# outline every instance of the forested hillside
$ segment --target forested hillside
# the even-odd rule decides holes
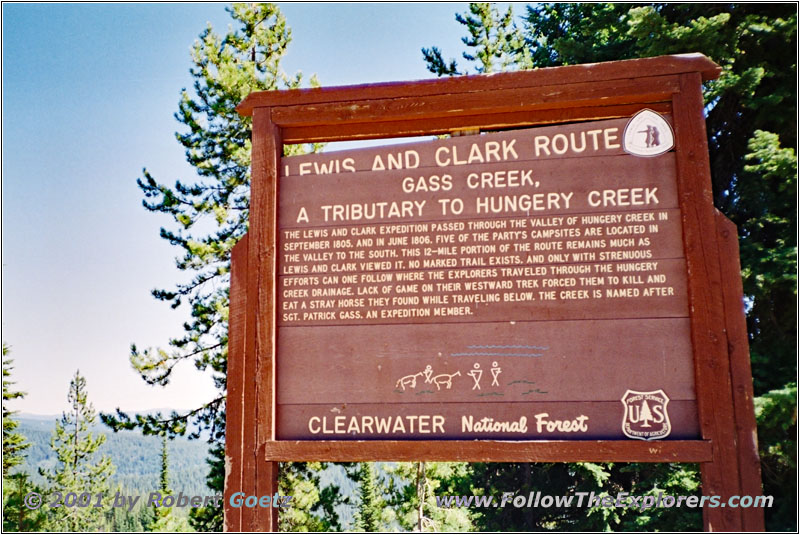
[[[112,489],[118,485],[131,493],[144,494],[159,489],[159,473],[161,466],[161,439],[156,436],[144,436],[138,431],[112,432],[101,424],[91,430],[95,433],[105,433],[107,440],[99,449],[99,455],[109,455],[116,469],[112,479]],[[205,481],[208,444],[201,440],[190,441],[178,438],[169,442],[169,479],[175,493],[180,492],[190,495],[203,495],[210,494]],[[18,431],[24,435],[32,445],[26,452],[25,462],[15,470],[27,472],[35,483],[43,485],[44,481],[38,469],[54,469],[56,462],[55,454],[49,445],[57,417],[35,417],[20,415]]]

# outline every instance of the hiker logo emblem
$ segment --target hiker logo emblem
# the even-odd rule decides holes
[[[644,109],[635,114],[628,122],[623,133],[623,148],[625,152],[638,156],[657,156],[667,152],[674,147],[674,137],[672,129],[668,122],[658,113],[648,109]]]

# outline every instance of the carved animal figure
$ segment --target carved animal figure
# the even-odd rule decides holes
[[[446,385],[446,388],[449,389],[452,387],[452,381],[453,377],[460,376],[460,370],[452,374],[441,374],[433,377],[433,383],[437,386],[437,390],[440,390],[442,385]]]
[[[400,388],[404,391],[406,386],[410,386],[410,388],[416,388],[416,383],[417,377],[421,376],[424,374],[421,372],[415,374],[406,376],[398,380],[396,384],[396,388]]]

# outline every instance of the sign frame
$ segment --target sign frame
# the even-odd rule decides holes
[[[228,500],[234,491],[259,496],[277,493],[278,462],[293,461],[652,462],[700,462],[703,495],[761,495],[761,479],[756,437],[752,383],[735,225],[714,208],[701,83],[718,77],[722,69],[700,53],[444,79],[251,93],[237,108],[240,114],[253,117],[250,229],[232,251],[227,397],[225,503],[225,529],[229,531],[276,531],[277,508],[231,508]],[[672,116],[688,290],[696,394],[702,439],[666,441],[614,440],[538,440],[516,441],[484,440],[275,440],[276,345],[277,215],[280,161],[284,144],[370,139],[496,130],[625,117],[645,108]],[[763,509],[703,508],[705,530],[746,531],[764,530]]]

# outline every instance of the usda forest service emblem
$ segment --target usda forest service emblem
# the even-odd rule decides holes
[[[674,137],[672,129],[668,122],[657,112],[647,109],[643,109],[634,115],[627,124],[623,133],[623,150],[630,154],[640,156],[657,156],[667,152],[674,146]]]
[[[626,436],[633,439],[650,440],[662,439],[670,434],[671,427],[667,410],[669,399],[663,390],[647,392],[642,392],[627,390],[621,400],[624,407],[624,414],[622,424],[622,430]]]

